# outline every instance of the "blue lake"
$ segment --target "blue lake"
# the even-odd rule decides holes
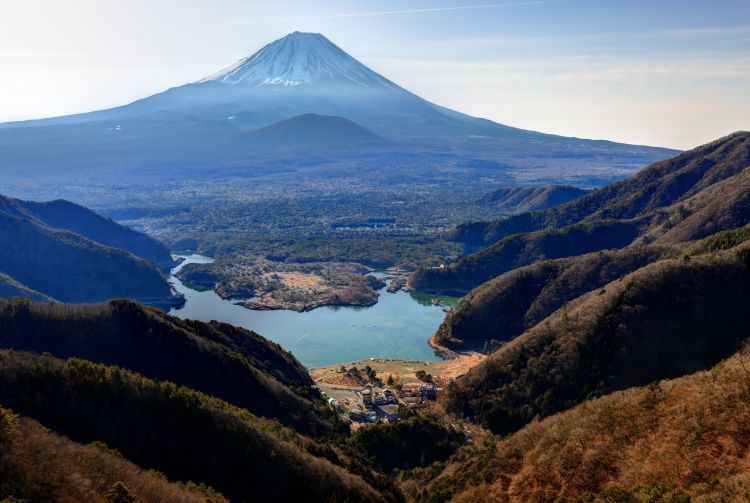
[[[177,317],[205,321],[217,320],[252,330],[276,342],[291,352],[306,366],[312,367],[363,360],[371,357],[434,361],[438,359],[426,341],[433,335],[446,315],[440,307],[431,305],[427,297],[405,292],[389,293],[381,289],[378,304],[370,307],[323,307],[303,313],[288,310],[266,311],[253,311],[222,299],[214,291],[196,291],[185,286],[179,279],[172,275],[170,281],[179,292],[186,296],[186,305],[169,313]],[[210,258],[197,255],[184,256],[185,261],[172,271],[174,275],[185,264],[211,262]]]

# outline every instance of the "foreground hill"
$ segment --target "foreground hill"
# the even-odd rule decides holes
[[[342,427],[320,397],[311,390],[313,382],[301,364],[279,346],[252,332],[217,322],[207,323],[179,320],[156,309],[148,308],[131,301],[118,300],[99,305],[34,304],[20,299],[0,301],[0,347],[41,353],[47,352],[61,358],[78,357],[110,365],[117,365],[159,380],[166,380],[218,397],[261,416],[276,419],[305,433],[323,435],[338,431]]]
[[[514,431],[538,416],[547,416],[574,406],[591,397],[630,387],[643,385],[658,379],[679,376],[707,368],[735,352],[750,333],[750,321],[745,314],[750,306],[750,244],[744,243],[736,247],[704,255],[655,262],[626,275],[563,306],[547,318],[502,347],[449,387],[446,399],[447,410],[480,423],[497,433]]]
[[[39,294],[66,302],[94,302],[116,297],[130,297],[153,305],[166,306],[178,304],[180,299],[173,296],[171,288],[152,260],[158,260],[162,266],[169,267],[171,260],[163,245],[146,236],[113,223],[77,205],[61,201],[50,203],[29,203],[0,196],[0,240],[4,244],[0,250],[0,273],[4,273],[6,287],[15,282],[16,290],[12,294],[39,300]],[[113,245],[121,245],[144,255],[140,256]],[[91,238],[102,239],[105,243],[95,241]]]
[[[617,250],[606,250],[562,259],[541,261],[534,264],[509,271],[477,287],[459,301],[457,307],[446,316],[434,339],[440,345],[456,349],[480,347],[487,341],[494,343],[511,340],[540,322],[567,303],[587,293],[657,260],[676,256],[680,250],[678,246],[644,245]]]
[[[166,382],[157,382],[117,367],[109,367],[77,359],[63,361],[50,357],[3,350],[0,354],[0,402],[16,412],[35,419],[45,426],[78,442],[102,441],[142,467],[159,470],[172,480],[205,482],[233,501],[392,501],[396,499],[385,484],[374,489],[363,477],[376,484],[379,479],[365,470],[361,477],[347,471],[347,461],[339,457],[330,447],[298,435],[275,422],[258,418],[244,410],[198,392]]]
[[[747,460],[750,444],[749,374],[750,360],[745,350],[707,371],[672,380],[656,382],[646,387],[631,389],[586,402],[566,412],[529,425],[507,438],[491,438],[479,445],[462,449],[443,469],[414,471],[402,484],[408,495],[418,502],[592,503],[631,502],[737,502],[746,500],[750,482]]]
[[[650,166],[633,177],[592,192],[574,201],[542,211],[527,213],[494,222],[465,224],[457,229],[453,237],[470,248],[488,246],[479,252],[462,258],[444,269],[420,269],[409,279],[416,289],[428,291],[453,291],[466,292],[505,272],[540,260],[568,257],[605,249],[620,248],[636,242],[672,243],[701,238],[721,230],[736,228],[747,223],[750,218],[750,133],[740,132]]]
[[[478,202],[496,207],[501,214],[515,214],[541,210],[556,206],[581,197],[590,191],[567,185],[550,185],[538,187],[504,187],[491,192],[482,197]]]
[[[123,458],[120,454],[100,443],[82,445],[50,431],[33,419],[16,416],[6,409],[0,409],[0,498],[4,501],[80,501],[104,503],[118,483],[124,483],[125,490],[138,501],[170,503],[218,503],[226,501],[221,495],[170,482],[156,472],[147,472]]]

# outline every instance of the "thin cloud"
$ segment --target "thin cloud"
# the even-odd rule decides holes
[[[561,3],[563,0],[540,0],[536,1],[500,3],[439,7],[415,9],[396,10],[384,11],[371,11],[348,13],[330,14],[307,16],[257,19],[239,20],[236,22],[264,22],[287,21],[322,20],[328,19],[393,15],[425,13],[498,8],[525,6],[532,6]]]

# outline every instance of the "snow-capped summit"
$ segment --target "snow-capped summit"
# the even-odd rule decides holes
[[[355,85],[370,88],[397,88],[398,86],[368,68],[345,52],[320,33],[312,33],[294,32],[265,46],[254,54],[215,74],[203,79],[198,83],[213,82],[257,87],[268,86],[294,87],[320,83],[333,83]]]

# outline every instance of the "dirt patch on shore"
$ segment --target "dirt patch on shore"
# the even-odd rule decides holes
[[[432,376],[437,384],[446,384],[450,381],[466,373],[474,366],[487,357],[480,353],[473,353],[458,354],[453,359],[437,362],[412,361],[383,359],[365,360],[342,365],[347,369],[354,367],[362,369],[369,365],[385,384],[390,376],[405,386],[415,385],[420,383],[416,376],[416,372],[422,370]],[[340,372],[341,364],[311,369],[309,371],[314,380],[320,383],[356,387],[360,386],[355,382],[351,382]]]

